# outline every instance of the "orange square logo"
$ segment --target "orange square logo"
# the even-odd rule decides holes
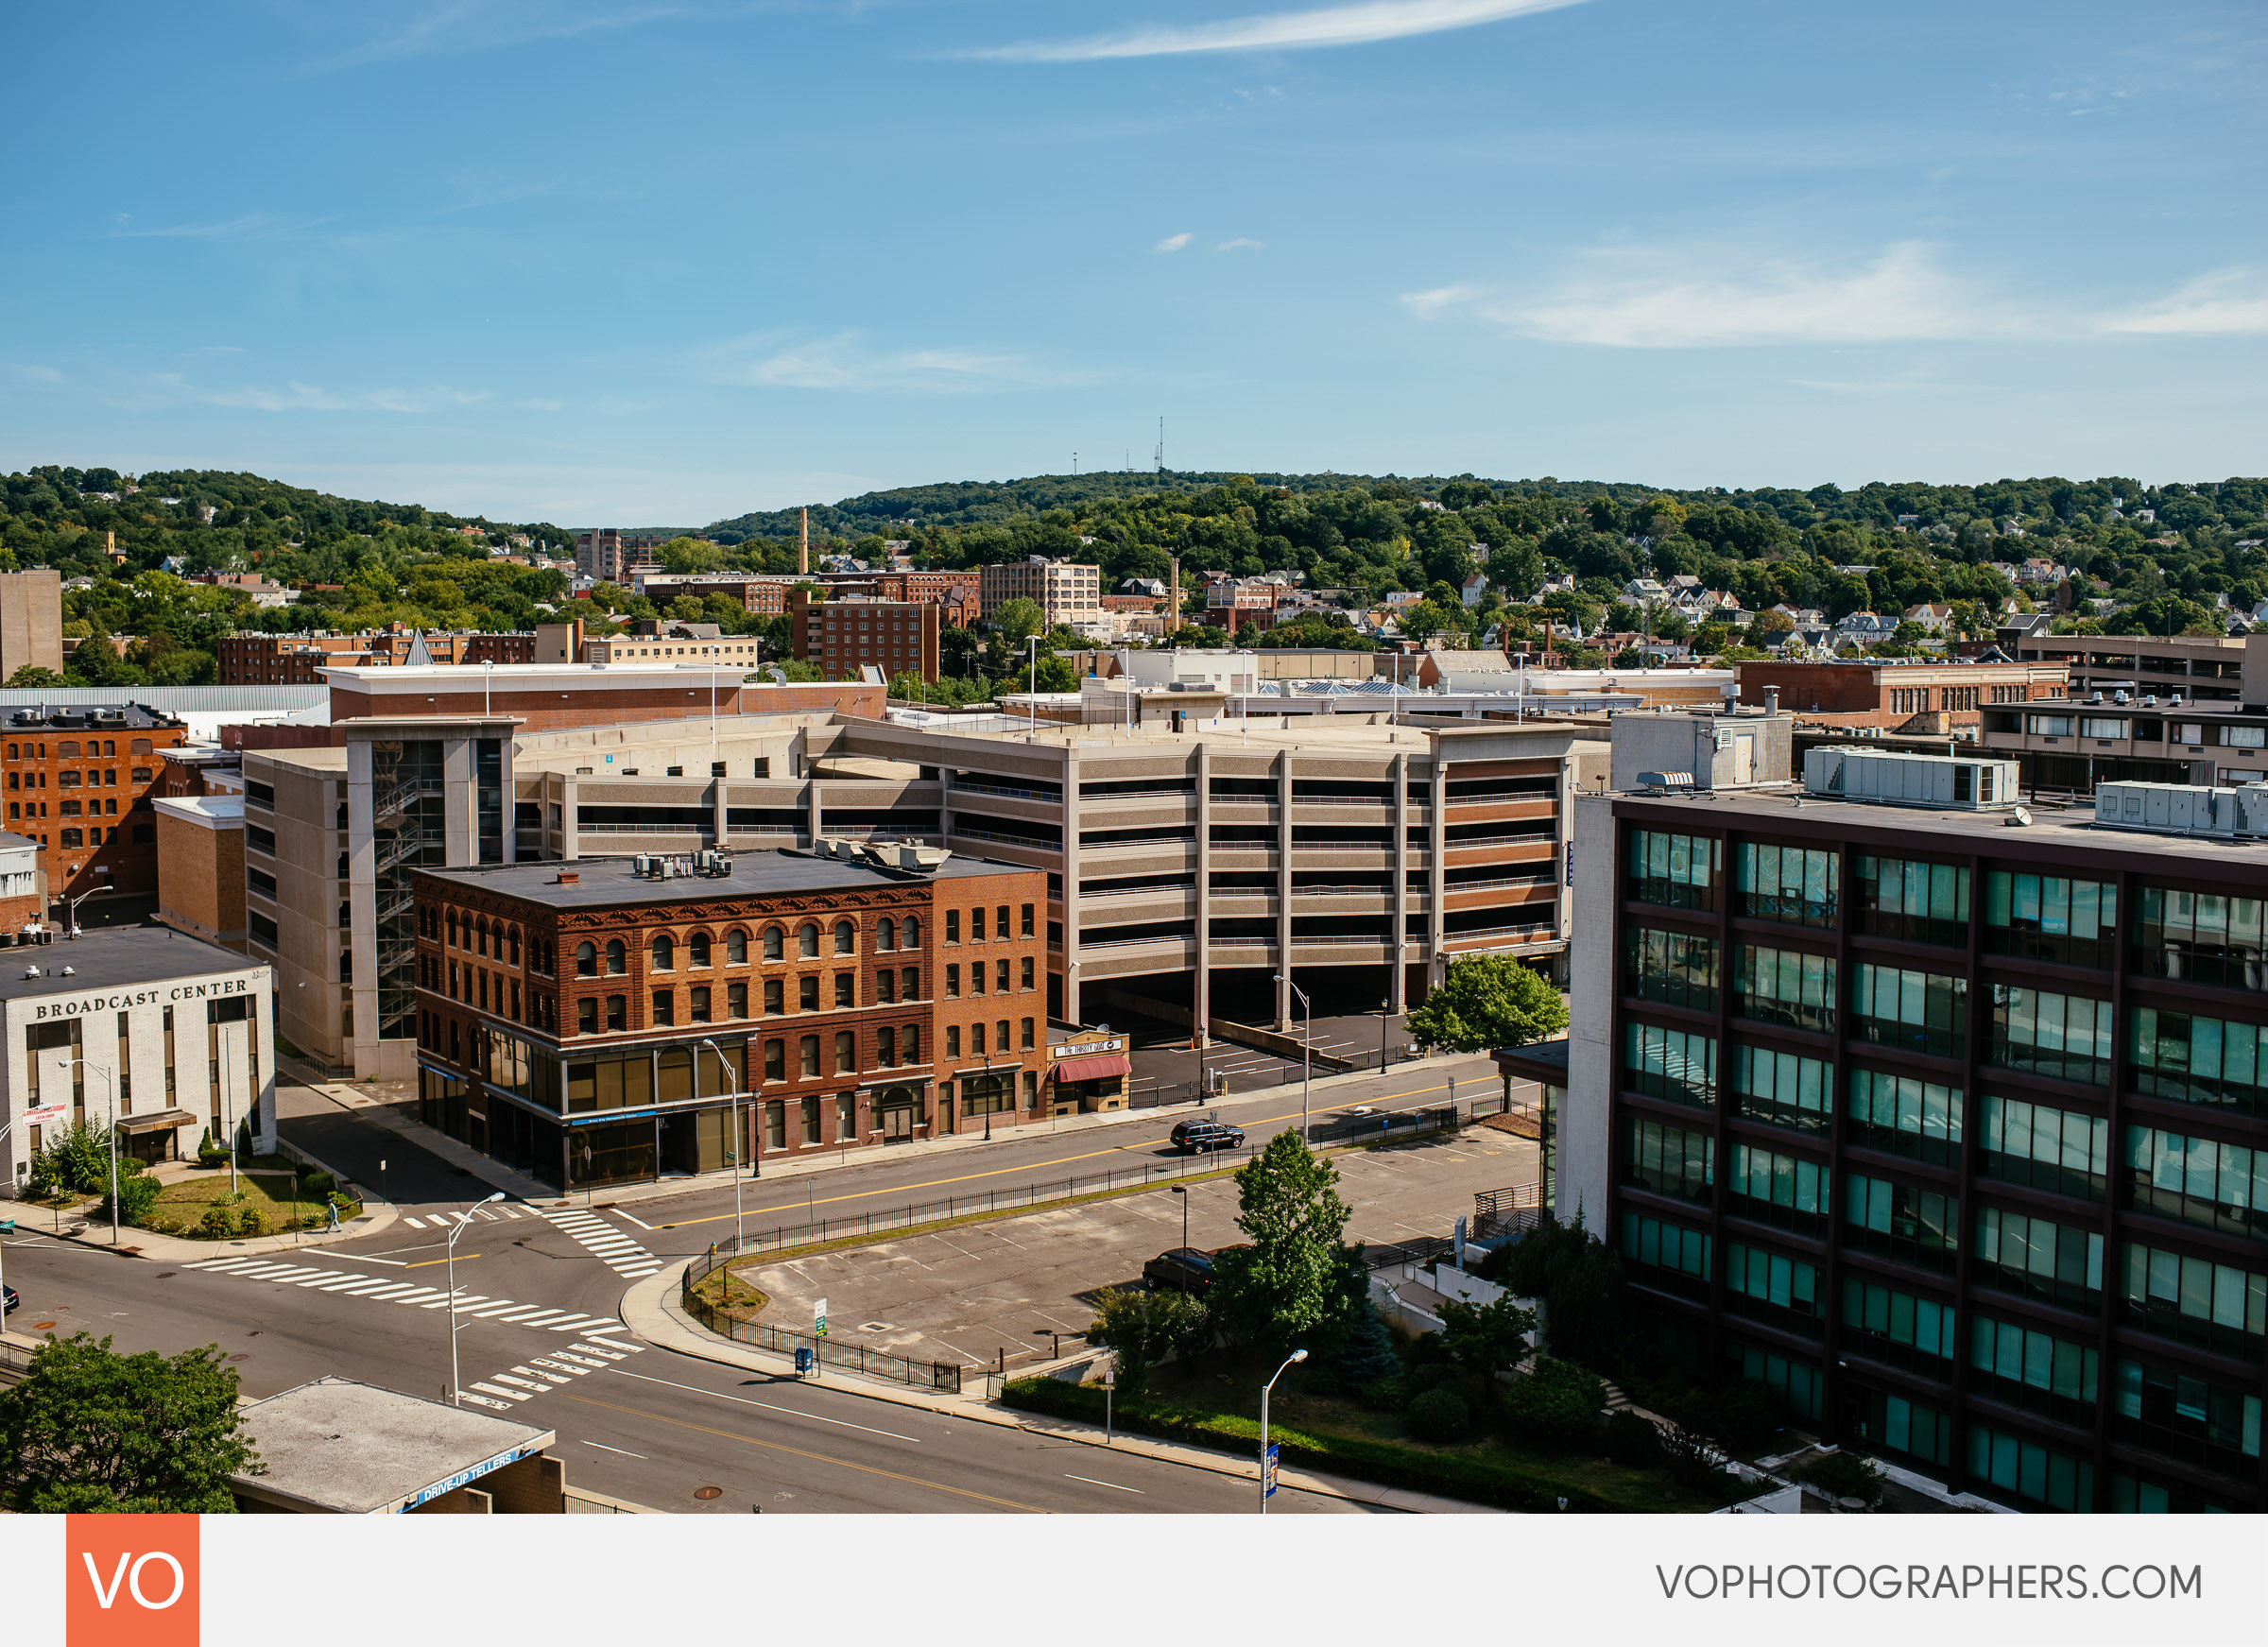
[[[199,1517],[193,1515],[74,1515],[67,1517],[66,1548],[67,1647],[198,1647],[199,1639]]]

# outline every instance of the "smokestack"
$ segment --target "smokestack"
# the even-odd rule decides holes
[[[1777,715],[1778,709],[1779,689],[1776,686],[1767,686],[1764,690],[1764,708],[1767,715]]]
[[[800,575],[808,575],[810,571],[809,554],[808,509],[806,506],[799,509],[799,568]]]
[[[1170,560],[1169,608],[1167,635],[1169,639],[1177,632],[1181,623],[1181,603],[1178,557],[1172,557]]]

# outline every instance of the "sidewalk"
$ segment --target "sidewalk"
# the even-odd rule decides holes
[[[365,1198],[363,1214],[342,1223],[338,1229],[279,1234],[225,1241],[189,1240],[122,1225],[115,1250],[121,1255],[168,1263],[184,1264],[221,1256],[247,1256],[294,1250],[311,1250],[379,1233],[393,1224],[399,1213],[393,1206]],[[112,1246],[110,1224],[92,1215],[97,1202],[90,1202],[78,1209],[61,1213],[60,1233],[54,1227],[44,1228],[18,1214],[18,1233],[39,1234],[111,1250]]]
[[[1220,1452],[1121,1433],[1107,1444],[1100,1429],[1072,1420],[1019,1412],[977,1397],[920,1390],[828,1370],[823,1381],[830,1386],[865,1398],[976,1422],[1042,1433],[1057,1439],[1159,1460],[1258,1484],[1258,1465]],[[685,1316],[679,1302],[683,1261],[631,1285],[619,1303],[624,1323],[645,1343],[694,1358],[772,1376],[794,1373],[792,1356],[757,1350],[715,1336]],[[1503,1514],[1491,1507],[1343,1478],[1280,1468],[1278,1481],[1285,1486],[1406,1514]],[[1052,1365],[1060,1368],[1092,1357],[1074,1356]],[[1045,1375],[1050,1367],[1027,1368],[1023,1376]]]
[[[407,1106],[376,1099],[348,1083],[314,1077],[294,1060],[283,1058],[280,1066],[301,1085],[517,1199],[541,1205],[567,1206],[570,1198],[555,1187],[470,1148],[415,1119]],[[1300,1088],[1297,1082],[1198,1105],[1109,1111],[1066,1118],[1048,1126],[1036,1123],[998,1132],[991,1142],[1013,1141],[1047,1134],[1071,1135],[1111,1126],[1217,1110],[1228,1117],[1260,1105],[1298,1105]],[[762,1161],[761,1179],[766,1181],[970,1149],[988,1142],[981,1133],[965,1133],[889,1146],[886,1153],[867,1146],[856,1157],[833,1153]],[[637,1204],[732,1186],[736,1173],[729,1171],[668,1176],[658,1182],[610,1186],[589,1192],[593,1198],[618,1205]],[[1318,1116],[1331,1107],[1331,1094],[1358,1082],[1381,1080],[1380,1072],[1371,1069],[1315,1078],[1313,1083],[1314,1109]],[[1388,1076],[1434,1074],[1471,1061],[1474,1055],[1452,1054],[1410,1060],[1394,1066]]]

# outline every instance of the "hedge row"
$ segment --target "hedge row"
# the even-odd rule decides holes
[[[1547,1471],[1515,1462],[1418,1450],[1365,1437],[1313,1435],[1271,1422],[1270,1435],[1284,1465],[1304,1465],[1383,1485],[1407,1488],[1521,1512],[1555,1512],[1563,1497],[1569,1511],[1613,1513],[1616,1507],[1586,1488],[1558,1479]],[[1256,1457],[1259,1439],[1258,1420],[1160,1401],[1121,1399],[1114,1406],[1119,1429]],[[1102,1424],[1105,1405],[1102,1390],[1044,1376],[1012,1381],[1002,1389],[1002,1403],[1022,1410]]]

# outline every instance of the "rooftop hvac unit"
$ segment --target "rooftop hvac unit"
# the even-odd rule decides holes
[[[2096,785],[2096,826],[2146,832],[2224,839],[2268,836],[2268,792],[2255,785],[2236,789],[2112,781]]]
[[[1959,756],[1933,756],[1836,747],[1818,747],[1807,753],[1804,769],[1805,788],[1813,795],[1861,802],[1950,810],[1999,810],[2018,801],[2018,764],[2015,761]]]

